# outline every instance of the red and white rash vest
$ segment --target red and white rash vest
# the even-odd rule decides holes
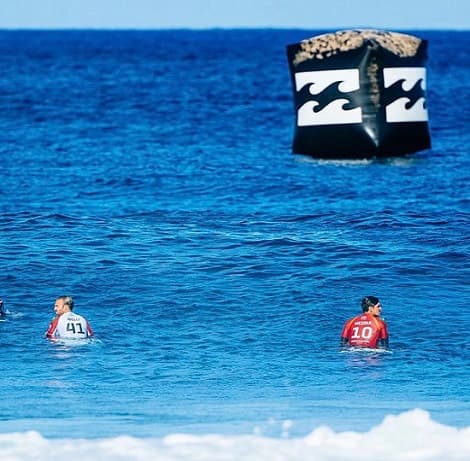
[[[388,335],[387,326],[383,320],[367,312],[348,320],[345,325],[342,332],[342,338],[347,339],[350,346],[373,348],[377,348],[379,340],[388,340]]]
[[[93,336],[93,331],[87,320],[83,317],[73,312],[67,312],[54,318],[48,328],[46,335],[48,338],[65,339],[84,339]]]

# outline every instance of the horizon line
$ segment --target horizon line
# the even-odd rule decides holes
[[[0,31],[137,31],[142,32],[149,31],[204,31],[227,30],[299,30],[315,30],[322,31],[333,30],[337,31],[344,30],[378,30],[425,31],[450,31],[469,32],[470,28],[452,27],[435,27],[431,26],[407,27],[378,27],[368,26],[346,27],[330,27],[324,26],[320,27],[278,26],[211,26],[206,27],[184,26],[152,27],[133,27],[115,26],[111,27],[105,26],[70,26],[66,27],[52,26],[36,26],[32,27],[14,26],[0,26]]]

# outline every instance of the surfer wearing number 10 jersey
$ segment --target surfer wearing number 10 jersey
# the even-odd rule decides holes
[[[363,314],[357,316],[347,321],[343,328],[341,336],[341,346],[347,346],[371,348],[388,348],[389,340],[386,323],[380,317],[382,307],[379,299],[374,296],[368,296],[362,299],[361,303]]]
[[[46,333],[46,338],[57,339],[83,339],[93,336],[93,331],[87,320],[83,317],[73,312],[74,303],[72,296],[60,296],[55,300],[54,310],[57,316],[52,320]]]

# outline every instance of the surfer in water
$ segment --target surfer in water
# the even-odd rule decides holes
[[[6,311],[4,307],[4,302],[0,297],[0,319],[4,318],[6,314]]]
[[[382,307],[378,298],[374,296],[367,296],[362,299],[361,304],[363,313],[348,320],[344,325],[341,336],[341,347],[348,346],[370,348],[382,348],[387,349],[389,345],[389,338],[386,323],[380,317]]]
[[[55,300],[54,310],[57,316],[52,320],[46,333],[46,337],[52,339],[83,339],[93,336],[93,331],[89,323],[84,317],[73,312],[74,302],[72,296],[60,296]]]

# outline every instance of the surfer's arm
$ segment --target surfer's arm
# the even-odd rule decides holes
[[[380,332],[380,336],[378,344],[379,344],[379,347],[387,349],[389,346],[389,339],[387,327],[386,323],[382,320],[383,326]]]
[[[91,326],[88,322],[88,320],[86,326],[87,333],[87,337],[91,337],[94,336],[94,332]]]
[[[46,331],[45,335],[47,338],[51,338],[54,337],[55,332],[57,328],[57,325],[59,320],[59,316],[56,316],[51,322],[49,326],[47,331]]]
[[[389,341],[388,336],[387,338],[379,340],[379,347],[386,349],[388,349],[389,345]]]

